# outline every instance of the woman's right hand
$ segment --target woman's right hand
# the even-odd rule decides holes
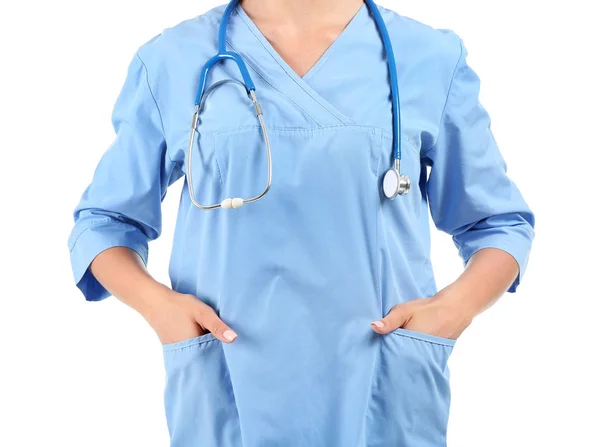
[[[142,315],[155,331],[163,344],[173,343],[190,339],[209,332],[222,342],[229,343],[233,342],[237,336],[218,316],[212,308],[193,295],[179,293],[153,279],[148,272],[141,257],[133,250],[127,247],[117,246],[103,251],[93,260],[90,266],[93,275],[110,293]]]
[[[190,339],[210,332],[219,340],[226,343],[232,343],[238,335],[222,321],[212,307],[203,302],[193,295],[183,294],[168,289],[166,294],[157,299],[150,311],[144,312],[143,316],[156,332],[162,344],[174,343]]]

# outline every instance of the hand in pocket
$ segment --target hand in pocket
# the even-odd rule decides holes
[[[192,295],[182,294],[172,291],[160,304],[156,306],[149,315],[143,315],[157,334],[162,344],[169,344],[187,340],[210,332],[219,340],[226,343],[232,343],[238,335],[223,322],[211,307]]]
[[[471,323],[472,317],[452,300],[446,299],[439,294],[428,298],[422,298],[395,305],[383,319],[371,323],[373,330],[381,334],[386,334],[396,329],[400,328],[444,338],[456,340]]]

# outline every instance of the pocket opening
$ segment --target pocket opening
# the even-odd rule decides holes
[[[219,340],[210,332],[205,334],[185,340],[178,342],[163,344],[162,347],[164,352],[178,350],[188,347],[205,343]]]
[[[455,347],[456,340],[428,334],[423,333],[401,328],[393,330],[392,333],[400,336],[414,339],[423,342],[441,345],[449,347]]]

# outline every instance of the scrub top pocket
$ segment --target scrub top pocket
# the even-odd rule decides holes
[[[410,447],[445,447],[450,404],[449,370],[447,364],[456,340],[448,339],[403,329],[398,329],[389,334],[381,336],[381,349],[373,380],[373,388],[367,416],[367,446],[372,447],[388,447],[394,445]]]
[[[185,341],[163,345],[163,351],[166,373],[165,395],[164,395],[166,416],[172,447],[219,446],[233,446],[242,445],[240,436],[239,421],[229,374],[221,342],[209,333]]]

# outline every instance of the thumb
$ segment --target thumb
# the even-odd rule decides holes
[[[198,324],[204,329],[209,331],[219,340],[226,343],[232,343],[237,338],[237,334],[227,325],[221,320],[213,308],[204,303],[200,303],[200,308],[195,317]]]
[[[371,326],[374,331],[380,334],[386,334],[396,329],[405,325],[410,319],[412,313],[408,304],[409,303],[402,303],[394,306],[385,317],[379,320],[372,322]]]

